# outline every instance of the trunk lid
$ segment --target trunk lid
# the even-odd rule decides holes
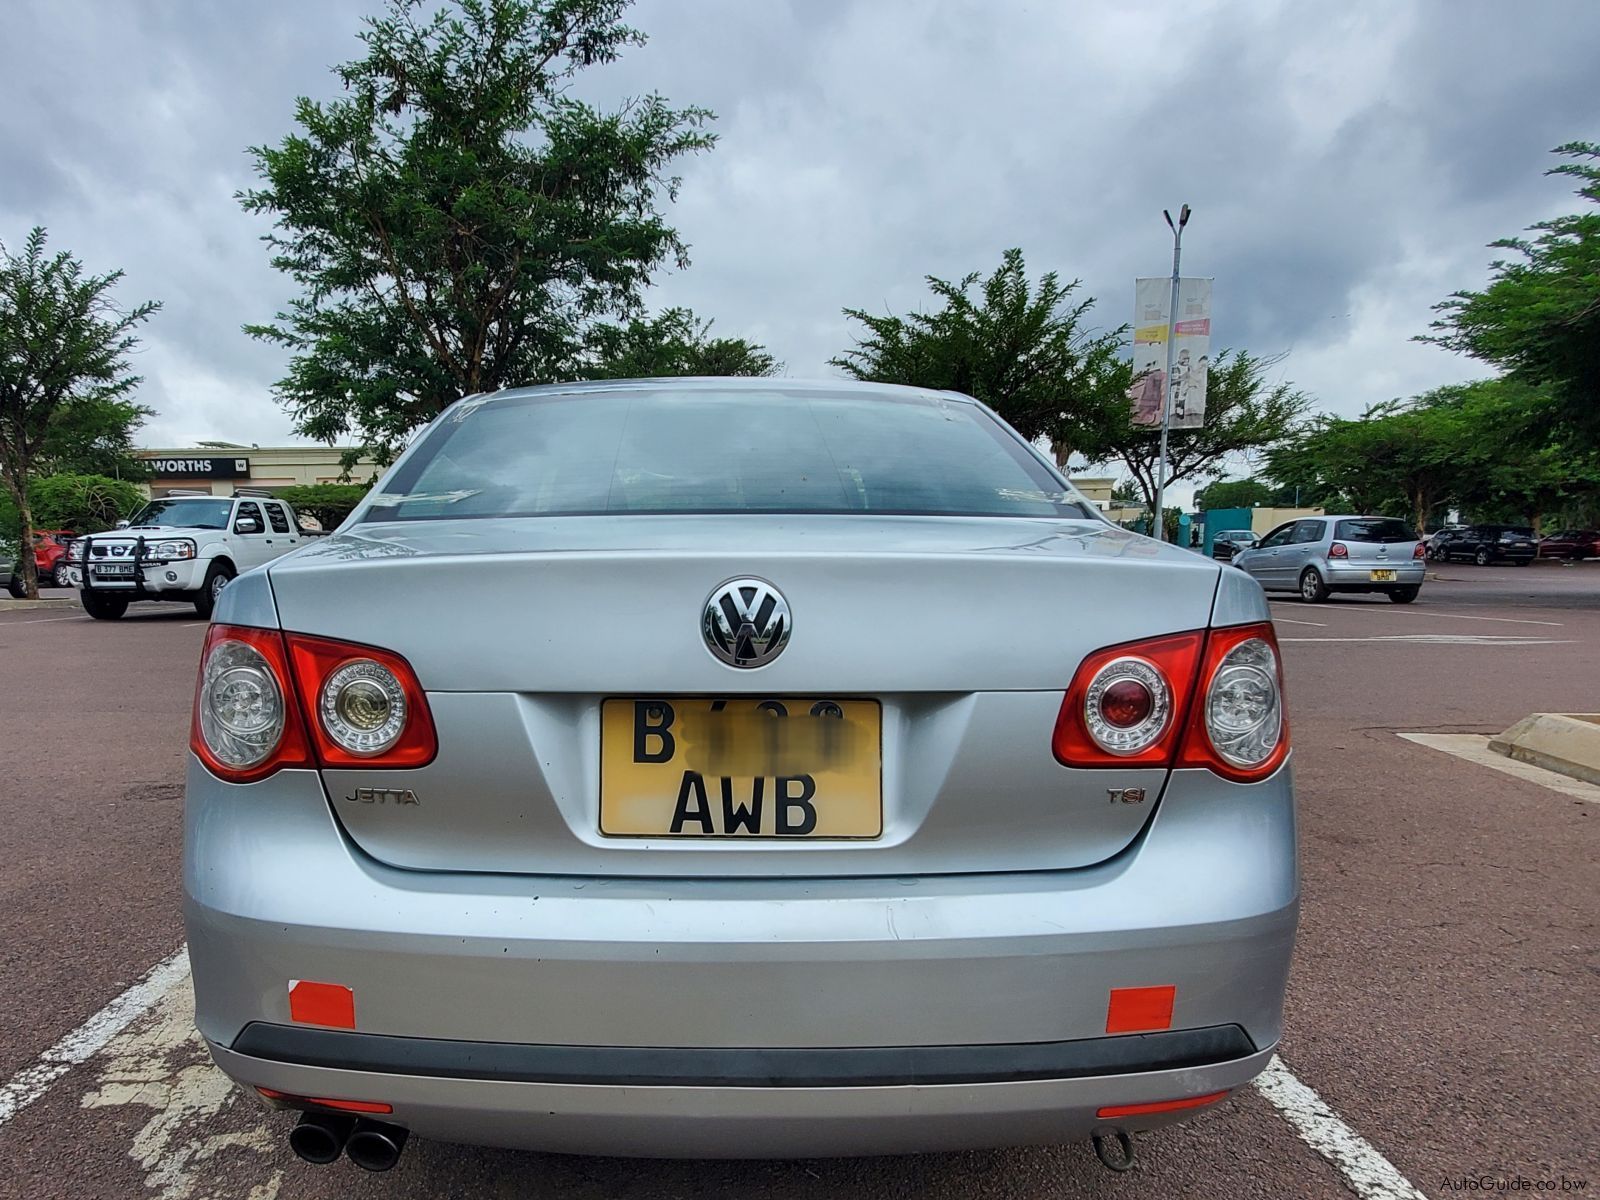
[[[331,803],[351,836],[373,856],[395,865],[431,869],[600,874],[832,875],[1061,868],[1099,862],[1127,846],[1152,811],[1166,772],[1152,769],[1071,770],[1053,759],[1050,734],[1065,690],[1083,656],[1102,647],[1207,625],[1220,568],[1209,561],[1096,522],[928,517],[605,516],[367,523],[278,560],[269,575],[284,628],[384,648],[408,658],[428,695],[441,745],[435,762],[416,770],[325,770]],[[602,834],[600,791],[617,785],[620,737],[604,704],[698,698],[749,709],[762,700],[875,703],[881,720],[881,827],[856,837],[686,838]],[[794,619],[788,647],[768,665],[749,671],[726,666],[709,652],[700,626],[708,595],[727,579],[748,576],[770,581],[786,598]],[[1108,803],[1109,788],[1145,788],[1145,804]]]

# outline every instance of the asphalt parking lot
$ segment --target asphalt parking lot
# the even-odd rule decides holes
[[[136,606],[121,623],[93,622],[74,607],[0,611],[0,739],[8,780],[0,792],[0,949],[0,1197],[109,1197],[536,1196],[557,1198],[738,1196],[815,1197],[1289,1196],[1442,1197],[1468,1190],[1600,1191],[1595,1113],[1600,1103],[1600,791],[1502,772],[1471,757],[1468,735],[1496,733],[1529,712],[1600,710],[1600,562],[1515,568],[1442,567],[1412,607],[1359,596],[1311,606],[1289,597],[1272,601],[1286,663],[1300,805],[1305,908],[1278,1074],[1182,1127],[1142,1139],[1137,1171],[1113,1176],[1081,1145],[925,1157],[768,1163],[587,1160],[413,1142],[392,1174],[302,1165],[283,1142],[291,1118],[264,1111],[211,1068],[191,1030],[179,900],[181,785],[194,666],[205,628],[188,606]]]

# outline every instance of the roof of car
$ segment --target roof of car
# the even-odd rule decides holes
[[[670,390],[703,392],[769,390],[827,393],[847,392],[867,396],[937,398],[971,404],[978,403],[971,397],[957,392],[894,384],[842,379],[798,379],[786,377],[744,376],[698,377],[686,376],[596,380],[509,388],[462,398],[461,403],[480,403],[520,397],[617,391]]]

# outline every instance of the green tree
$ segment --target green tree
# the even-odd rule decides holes
[[[1252,457],[1296,436],[1310,399],[1288,382],[1272,383],[1266,376],[1277,360],[1259,358],[1242,351],[1223,350],[1209,368],[1205,422],[1200,429],[1172,431],[1169,435],[1166,485],[1187,479],[1196,480],[1218,476],[1229,462]],[[1154,509],[1160,428],[1134,424],[1126,390],[1131,380],[1131,363],[1123,359],[1109,389],[1116,399],[1107,401],[1080,430],[1080,452],[1093,463],[1119,460],[1126,466],[1149,508]]]
[[[70,529],[78,533],[94,533],[113,528],[118,520],[128,518],[147,501],[143,492],[132,482],[94,474],[55,474],[34,479],[29,488],[30,507],[38,528]]]
[[[1197,491],[1195,497],[1196,508],[1203,511],[1236,508],[1250,508],[1270,504],[1275,490],[1256,478],[1238,480],[1218,480]]]
[[[296,514],[313,516],[324,530],[331,530],[344,521],[370,490],[367,484],[323,483],[282,488],[277,490],[277,496],[289,504]]]
[[[275,389],[302,433],[329,442],[353,434],[385,462],[408,435],[461,395],[570,377],[596,320],[638,316],[643,291],[659,268],[687,263],[685,244],[656,208],[679,187],[669,170],[678,159],[713,145],[704,108],[674,108],[654,94],[604,113],[569,93],[574,77],[586,67],[610,62],[644,37],[620,21],[629,0],[462,0],[426,19],[419,14],[423,0],[390,0],[386,14],[366,21],[364,57],[336,68],[346,96],[325,104],[301,97],[295,111],[300,130],[276,145],[252,150],[263,185],[239,196],[247,211],[273,216],[272,262],[303,290],[272,323],[247,326],[247,332],[292,350],[289,372]]]
[[[739,338],[711,338],[712,321],[699,319],[687,308],[670,308],[655,318],[635,318],[625,325],[606,324],[597,326],[590,335],[589,358],[581,373],[588,378],[600,379],[675,376],[771,376],[781,367],[764,346]]]
[[[1124,507],[1130,507],[1141,503],[1141,498],[1137,485],[1130,479],[1125,478],[1117,483],[1113,489],[1111,497],[1113,504]]]
[[[1026,438],[1050,437],[1061,461],[1103,423],[1102,412],[1115,401],[1125,404],[1126,370],[1119,371],[1118,357],[1124,331],[1095,332],[1085,324],[1094,299],[1077,297],[1079,282],[1062,283],[1055,271],[1044,274],[1034,286],[1029,282],[1021,249],[1006,250],[1001,266],[983,280],[976,271],[955,282],[926,277],[939,307],[929,313],[875,316],[860,309],[844,309],[845,315],[864,326],[855,346],[830,362],[857,379],[953,390],[971,395],[992,407]]]
[[[1542,222],[1529,228],[1532,237],[1504,239],[1491,244],[1516,256],[1491,263],[1492,283],[1482,291],[1458,291],[1435,308],[1442,315],[1431,324],[1436,333],[1421,338],[1493,364],[1521,383],[1548,389],[1560,418],[1573,430],[1590,438],[1600,435],[1600,212],[1591,210]],[[1545,173],[1579,180],[1578,196],[1600,205],[1600,143],[1571,142],[1552,151],[1570,159]]]
[[[159,309],[155,302],[146,302],[125,310],[117,307],[110,296],[123,272],[87,275],[81,263],[65,251],[47,255],[45,230],[36,226],[15,255],[0,244],[0,475],[16,509],[20,545],[28,547],[35,524],[29,486],[80,416],[126,401],[141,379],[129,369],[128,357],[138,343],[134,330]],[[37,597],[37,576],[31,554],[20,555],[26,595]]]

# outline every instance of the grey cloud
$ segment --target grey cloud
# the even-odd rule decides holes
[[[1187,200],[1197,211],[1186,237],[1185,270],[1217,277],[1217,339],[1265,353],[1292,351],[1282,369],[1337,411],[1355,412],[1383,389],[1415,390],[1474,372],[1474,365],[1408,342],[1448,291],[1483,280],[1488,242],[1566,205],[1563,184],[1540,179],[1550,145],[1600,134],[1600,93],[1590,79],[1600,8],[1584,0],[1512,6],[1425,0],[1407,4],[1310,8],[1297,2],[1183,5],[1140,0],[1075,5],[905,0],[641,0],[630,18],[652,41],[580,82],[579,93],[605,104],[650,90],[716,110],[720,146],[683,166],[684,188],[673,215],[694,249],[690,271],[661,277],[655,303],[689,303],[725,331],[763,339],[796,375],[816,375],[849,341],[842,306],[903,310],[926,302],[922,276],[992,268],[1007,245],[1023,245],[1031,267],[1083,278],[1105,327],[1125,321],[1135,275],[1165,273],[1171,245],[1159,211]],[[35,221],[97,269],[127,268],[126,298],[159,297],[167,306],[149,329],[145,399],[162,411],[149,440],[283,440],[290,424],[268,395],[284,356],[238,332],[282,307],[289,286],[267,267],[263,223],[240,212],[232,194],[252,182],[246,148],[286,134],[297,94],[333,95],[332,64],[354,56],[363,3],[290,0],[267,6],[168,0],[136,5],[26,0],[10,7],[0,65],[0,238],[12,243]]]

